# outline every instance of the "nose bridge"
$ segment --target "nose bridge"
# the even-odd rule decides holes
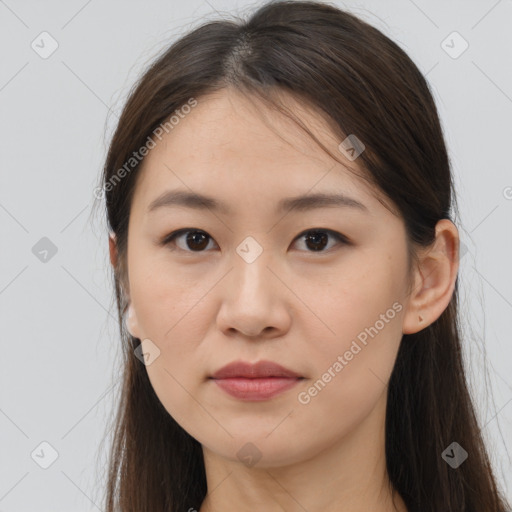
[[[271,251],[265,250],[261,244],[252,236],[248,236],[236,247],[236,254],[233,262],[235,274],[233,278],[238,291],[243,297],[239,296],[239,299],[250,298],[257,300],[261,293],[267,295],[266,300],[270,303],[270,295],[265,294],[265,290],[270,284],[271,273],[268,268],[271,257]]]
[[[217,320],[218,327],[225,332],[234,329],[247,336],[260,337],[265,332],[267,337],[271,331],[273,336],[289,327],[290,317],[284,304],[279,305],[279,287],[273,274],[268,267],[272,268],[273,262],[271,250],[266,251],[253,237],[248,237],[236,248],[236,252],[232,256],[230,277],[227,286],[224,290]]]

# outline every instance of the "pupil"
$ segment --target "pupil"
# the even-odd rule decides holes
[[[188,243],[189,248],[193,249],[194,247],[190,247],[191,242],[193,246],[195,242],[194,238],[197,237],[202,237],[203,239],[201,244],[201,240],[199,243],[199,247],[195,247],[197,249],[202,249],[207,246],[206,238],[205,234],[197,231],[196,231],[189,233],[187,237],[187,245]]]
[[[327,237],[325,233],[312,232],[308,235],[307,239],[309,240],[313,240],[314,246],[313,245],[313,250],[317,251],[325,247],[326,243],[322,243],[322,242],[326,242]],[[317,247],[319,243],[321,247]]]

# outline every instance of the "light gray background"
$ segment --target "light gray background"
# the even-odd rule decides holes
[[[45,1],[0,0],[0,129],[1,153],[0,222],[2,238],[0,277],[1,340],[0,379],[0,512],[102,511],[103,471],[106,460],[105,428],[119,389],[119,343],[112,301],[105,222],[91,215],[95,187],[115,121],[128,91],[142,67],[166,45],[203,21],[232,13],[243,15],[259,3],[232,0],[146,1],[97,0]],[[461,259],[462,309],[466,316],[465,354],[471,366],[471,382],[500,483],[512,501],[512,342],[510,333],[512,310],[512,175],[510,162],[512,98],[512,0],[491,0],[454,2],[417,0],[367,1],[337,3],[379,28],[406,50],[428,78],[438,104],[455,175],[462,216],[461,237],[466,251]],[[45,60],[30,47],[43,30],[49,32],[60,46]],[[452,59],[441,43],[455,30],[469,43],[467,51]],[[31,250],[45,236],[57,246],[57,253],[43,263]],[[486,353],[491,377],[487,396],[483,366]],[[52,449],[40,443],[47,441],[59,456],[46,470],[37,463],[51,462]]]

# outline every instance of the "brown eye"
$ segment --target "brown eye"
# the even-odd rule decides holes
[[[341,234],[331,230],[323,229],[316,229],[312,230],[309,230],[302,233],[297,237],[297,240],[302,238],[306,242],[307,252],[327,252],[332,246],[325,250],[324,249],[329,243],[329,238],[333,238],[339,242],[337,243],[348,244],[348,239]]]
[[[208,243],[211,238],[207,233],[201,230],[191,229],[182,229],[172,233],[164,239],[163,244],[166,245],[177,245],[179,249],[190,252],[202,252],[208,247]],[[185,235],[186,235],[181,247],[175,241],[180,239]]]

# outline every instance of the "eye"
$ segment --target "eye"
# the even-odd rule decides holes
[[[306,252],[328,252],[332,246],[329,249],[325,250],[324,249],[328,243],[329,236],[333,238],[342,244],[349,245],[349,239],[342,234],[332,230],[318,228],[320,229],[312,229],[305,231],[298,236],[296,240],[303,238],[306,240],[306,245],[312,250]]]
[[[184,247],[177,247],[181,250],[188,252],[203,252],[203,250],[208,244],[208,239],[213,240],[205,231],[192,228],[185,228],[173,232],[165,238],[162,242],[163,245],[176,245],[175,241],[179,239],[184,235],[187,235],[184,240]],[[174,251],[174,248],[170,249]]]

